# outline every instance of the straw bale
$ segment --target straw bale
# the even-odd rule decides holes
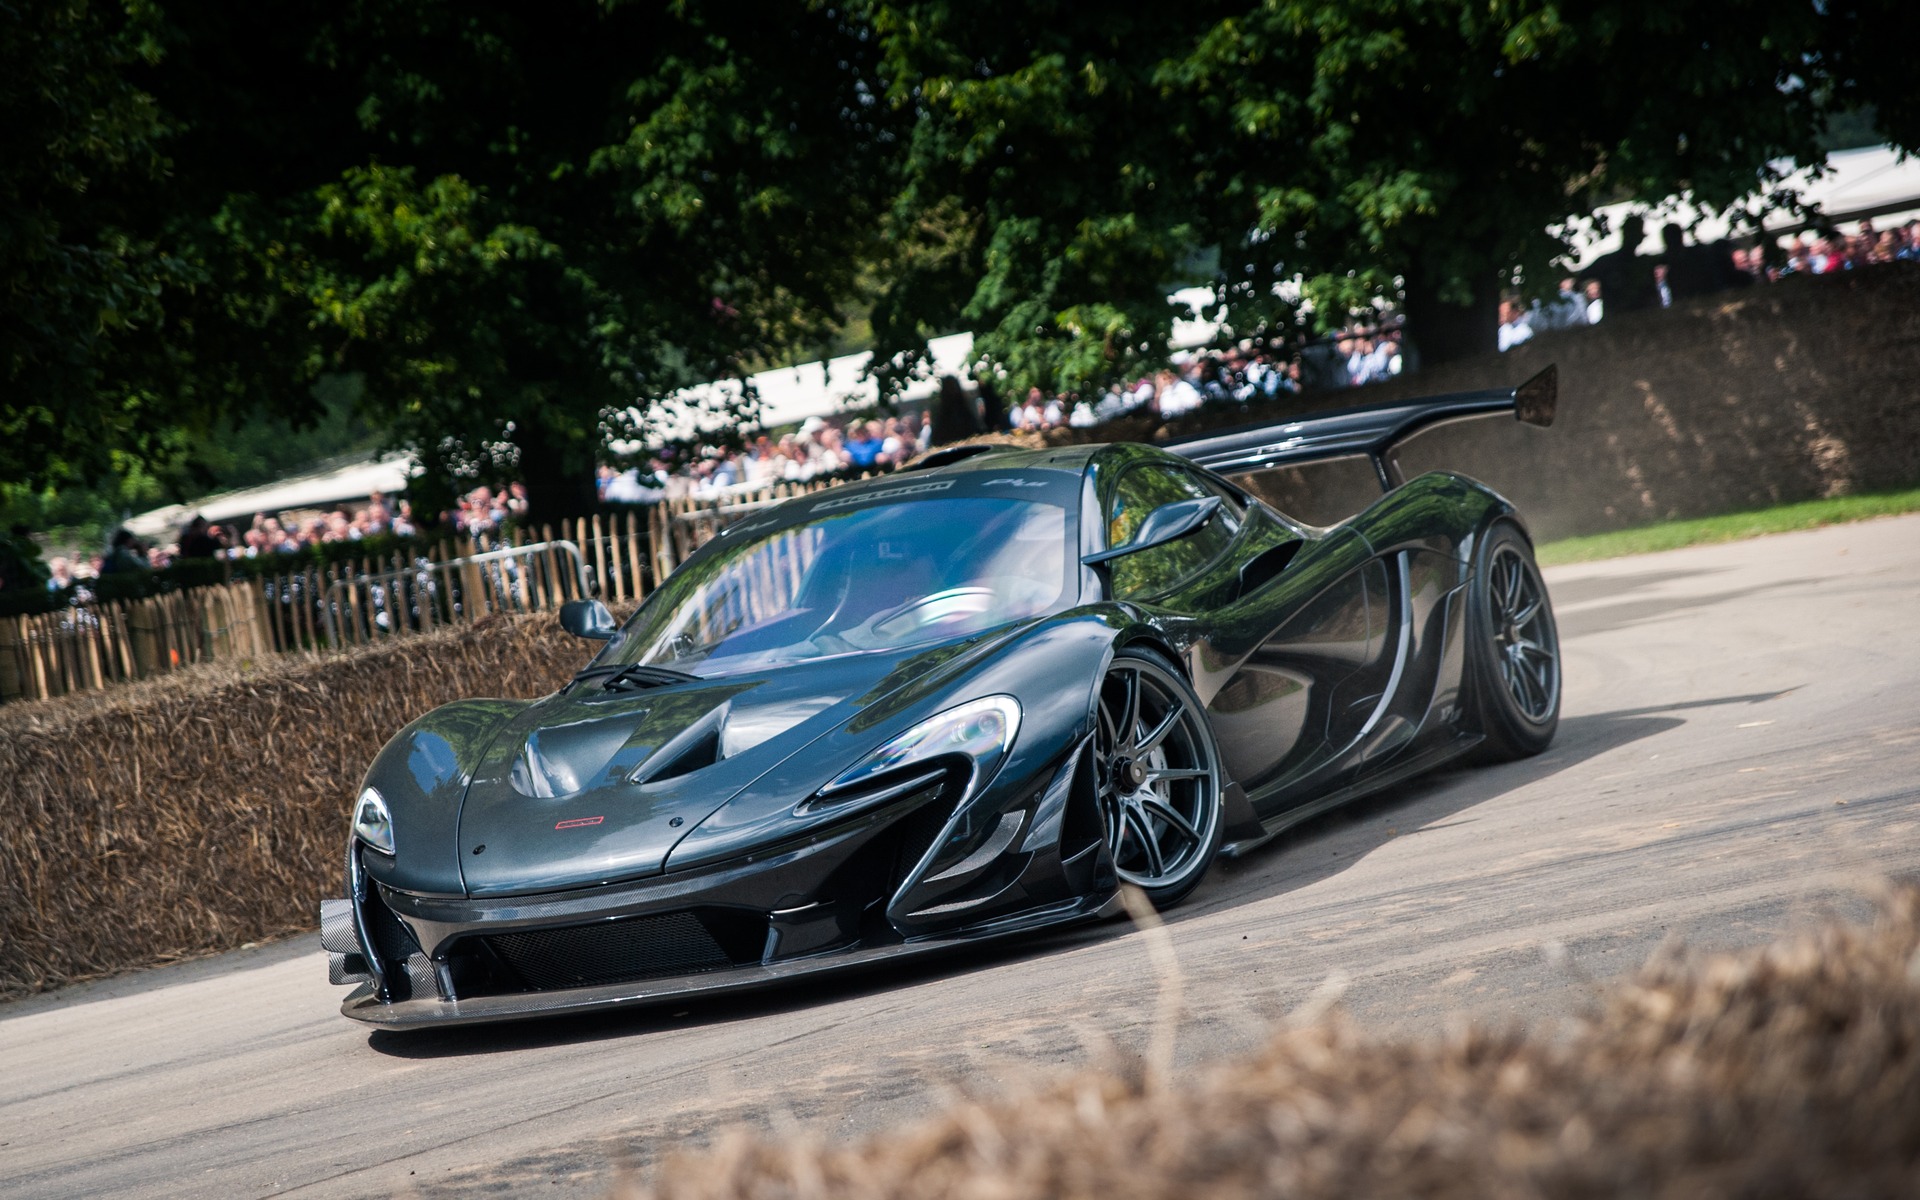
[[[551,616],[503,618],[338,654],[245,665],[212,664],[116,689],[0,708],[0,932],[0,995],[38,990],[102,973],[230,948],[315,926],[319,900],[340,890],[348,810],[374,753],[403,725],[436,705],[467,696],[533,697],[550,691],[586,658],[582,643],[558,631]]]
[[[1004,1100],[963,1100],[935,1119],[845,1147],[804,1135],[775,1140],[736,1132],[704,1154],[669,1159],[652,1183],[621,1188],[623,1200],[798,1200],[803,1197],[1030,1200],[1298,1197],[1880,1197],[1920,1195],[1920,889],[1891,891],[1872,927],[1835,926],[1747,954],[1697,959],[1668,954],[1605,993],[1594,1011],[1562,1036],[1462,1027],[1444,1037],[1407,1041],[1373,1039],[1336,1016],[1283,1031],[1262,1052],[1162,1086],[1150,1070],[1089,1072]]]

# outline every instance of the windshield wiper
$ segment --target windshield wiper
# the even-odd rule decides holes
[[[573,682],[578,683],[594,679],[602,679],[602,689],[608,691],[622,691],[699,681],[700,676],[667,668],[643,664],[608,664],[586,668],[574,675]]]

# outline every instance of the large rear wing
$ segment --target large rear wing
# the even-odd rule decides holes
[[[1543,427],[1553,423],[1557,401],[1557,369],[1551,364],[1516,388],[1466,392],[1351,408],[1294,420],[1270,422],[1177,440],[1166,448],[1220,473],[1231,474],[1339,458],[1364,457],[1370,460],[1383,489],[1390,490],[1403,481],[1393,457],[1395,449],[1418,433],[1440,424],[1512,412],[1520,422]]]

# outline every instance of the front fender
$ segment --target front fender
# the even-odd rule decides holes
[[[438,707],[401,730],[383,748],[366,774],[364,786],[376,787],[387,803],[393,823],[395,854],[390,856],[371,850],[362,856],[366,873],[380,884],[421,895],[456,897],[465,895],[457,835],[461,805],[476,768],[502,729],[532,702],[502,699],[469,699]]]
[[[796,816],[793,809],[829,781],[916,724],[952,706],[986,695],[1009,694],[1018,699],[1023,713],[1013,749],[996,778],[1018,778],[1047,769],[1087,730],[1092,690],[1103,669],[1120,624],[1109,614],[1081,610],[1033,624],[982,646],[983,653],[961,653],[868,706],[780,764],[697,826],[669,853],[669,872],[733,858],[840,821],[829,810],[810,820]]]

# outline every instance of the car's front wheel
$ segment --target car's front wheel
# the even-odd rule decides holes
[[[1096,776],[1105,835],[1120,880],[1138,887],[1156,908],[1167,908],[1185,898],[1198,884],[1218,852],[1222,836],[1222,783],[1219,756],[1199,700],[1186,680],[1165,659],[1149,651],[1128,648],[1117,651],[1096,695],[1095,730]]]

